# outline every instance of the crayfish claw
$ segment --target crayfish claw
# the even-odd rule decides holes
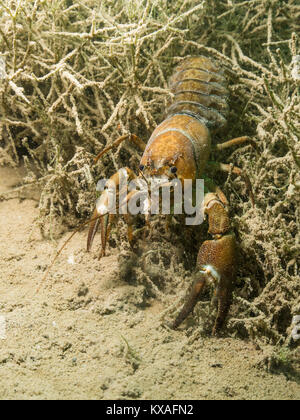
[[[218,306],[217,315],[212,333],[215,335],[222,328],[231,303],[232,289],[236,274],[236,245],[235,234],[228,232],[230,229],[229,219],[226,207],[214,193],[207,193],[204,202],[204,211],[208,216],[209,228],[209,232],[214,239],[205,241],[201,246],[198,254],[197,265],[197,279],[194,283],[191,291],[182,309],[172,325],[173,328],[177,328],[186,318],[192,311],[201,295],[204,288],[207,284],[212,284],[215,290],[215,296]]]
[[[97,209],[95,209],[93,215],[91,219],[90,226],[88,234],[87,243],[87,251],[88,253],[91,249],[93,241],[98,229],[100,222],[100,218],[97,218],[98,214]]]

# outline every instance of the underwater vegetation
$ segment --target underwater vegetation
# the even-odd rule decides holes
[[[168,87],[168,80],[176,64],[185,56],[205,55],[221,61],[229,83],[230,99],[227,129],[215,136],[214,141],[219,142],[243,135],[253,136],[258,150],[245,146],[215,158],[242,167],[249,176],[254,190],[256,205],[251,207],[241,178],[221,177],[219,182],[230,201],[230,214],[240,245],[240,262],[232,309],[228,321],[228,333],[274,344],[291,344],[292,318],[300,314],[300,283],[299,279],[300,227],[300,54],[299,49],[300,7],[297,1],[253,0],[246,1],[140,0],[91,1],[55,0],[16,1],[0,0],[0,164],[15,166],[23,163],[28,171],[23,184],[0,198],[22,197],[28,189],[41,189],[39,222],[45,235],[51,235],[54,223],[77,224],[79,218],[86,219],[93,209],[96,193],[96,182],[101,177],[109,177],[125,164],[135,170],[139,162],[139,152],[126,141],[111,151],[96,166],[92,165],[94,155],[123,134],[134,133],[146,141],[162,119],[172,94]]]

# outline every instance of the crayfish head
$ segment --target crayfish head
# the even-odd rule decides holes
[[[190,179],[194,180],[196,177],[196,166],[192,147],[186,137],[177,132],[170,132],[159,135],[153,141],[149,141],[148,146],[147,146],[140,162],[140,170],[146,178],[160,177],[164,177],[169,180],[178,179],[182,182],[186,179]]]

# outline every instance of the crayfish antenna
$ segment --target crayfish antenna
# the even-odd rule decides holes
[[[127,134],[123,135],[116,140],[109,146],[103,149],[94,159],[94,164],[96,164],[99,159],[105,154],[113,148],[118,145],[123,141],[127,139],[130,135],[131,134]]]
[[[87,221],[81,224],[70,236],[64,243],[56,254],[50,265],[47,270],[41,281],[36,290],[34,294],[39,292],[39,291],[41,287],[42,283],[44,283],[48,276],[51,269],[55,263],[57,259],[65,247],[71,240],[76,233],[79,232],[82,227],[88,224],[100,219],[103,215],[98,215],[98,216]]]
[[[146,145],[138,136],[134,134],[129,133],[121,136],[117,139],[109,146],[108,146],[101,151],[94,159],[94,164],[96,164],[99,159],[109,151],[123,142],[124,140],[129,139],[129,141],[136,145],[142,152],[145,150]]]

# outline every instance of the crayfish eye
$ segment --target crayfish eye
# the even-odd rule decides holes
[[[140,166],[139,164],[139,170],[142,171],[144,170],[145,166],[141,164]]]
[[[177,171],[177,167],[176,166],[172,166],[170,169],[171,173],[175,174]]]

